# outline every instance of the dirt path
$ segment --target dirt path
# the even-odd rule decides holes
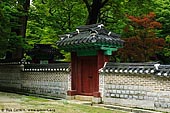
[[[31,96],[19,95],[17,94],[0,92],[0,113],[126,113],[116,110],[104,109],[104,108],[89,106],[91,105],[80,103],[81,102],[63,100],[56,100],[40,98]]]

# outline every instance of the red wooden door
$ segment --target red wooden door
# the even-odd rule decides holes
[[[95,85],[96,87],[95,82],[96,84],[95,80],[97,76],[97,62],[96,57],[83,57],[81,58],[80,59],[80,68],[78,68],[82,71],[80,71],[81,75],[79,76],[81,76],[79,80],[81,81],[80,84],[80,94],[85,95],[93,95],[94,89],[95,91]]]

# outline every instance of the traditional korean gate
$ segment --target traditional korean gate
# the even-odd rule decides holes
[[[67,51],[71,52],[71,90],[67,90],[67,95],[71,96],[80,95],[92,96],[96,98],[100,98],[101,96],[100,92],[99,91],[99,74],[98,70],[102,68],[105,62],[108,62],[109,59],[108,56],[113,54],[111,53],[119,48],[123,47],[123,41],[118,37],[120,36],[105,29],[102,24],[95,24],[93,25],[81,26],[76,29],[76,32],[74,32],[60,36],[62,40],[58,42],[58,47]]]
[[[90,57],[80,57],[79,59],[79,63],[78,67],[80,79],[79,77],[80,84],[78,85],[81,87],[78,87],[78,93],[84,95],[88,96],[92,96],[95,91],[96,88],[94,87],[96,86],[95,82],[98,74],[97,69],[97,59],[94,55],[92,58],[92,56]]]

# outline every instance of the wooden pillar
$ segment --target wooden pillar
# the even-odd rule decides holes
[[[71,90],[67,91],[67,95],[72,96],[77,94],[77,89],[76,91],[77,87],[77,80],[78,82],[77,78],[77,74],[78,70],[77,71],[78,67],[78,60],[76,52],[71,52]]]
[[[104,65],[104,63],[109,61],[109,56],[104,55],[104,51],[100,50],[98,52],[98,69],[101,69]]]
[[[99,49],[97,56],[97,70],[98,70],[102,68],[104,65],[104,63],[109,61],[109,57],[104,55],[104,51],[100,50]],[[95,78],[95,92],[93,94],[94,97],[100,97],[101,96],[99,90],[99,73],[97,73],[97,76]],[[97,71],[97,72],[98,72],[99,71]]]

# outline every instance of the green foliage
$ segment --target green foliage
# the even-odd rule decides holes
[[[163,51],[163,52],[166,57],[170,57],[170,35],[169,35],[165,38],[166,40],[166,42],[167,44]]]
[[[154,5],[152,0],[124,0],[124,2],[122,2],[122,3],[124,7],[124,9],[123,9],[125,13],[126,14],[135,16],[139,16],[143,14],[147,14],[152,11],[153,11]]]
[[[67,52],[66,52],[63,50],[60,52],[64,55],[65,59],[63,59],[63,61],[70,62],[71,60],[71,54]]]
[[[28,45],[27,45],[26,49],[28,50],[32,48],[33,48],[34,44],[51,44],[56,47],[56,43],[59,39],[58,35],[60,35],[73,31],[77,26],[85,24],[87,13],[87,12],[85,9],[85,4],[84,6],[81,2],[74,0],[71,2],[67,0],[62,1],[54,0],[47,0],[49,1],[43,0],[35,0],[30,8],[28,24],[27,29],[27,36],[26,40]],[[66,58],[65,59],[66,61],[70,61],[70,55],[71,54],[64,52]]]
[[[27,28],[26,39],[23,39],[22,35],[19,35],[19,29],[20,31],[22,20],[19,18],[27,14],[23,12],[23,5],[27,0],[0,0],[0,57],[3,57],[7,51],[14,51],[18,46],[22,46],[26,50],[30,50],[34,44],[53,44],[53,46],[57,48],[56,43],[59,39],[58,35],[59,35],[74,31],[76,27],[82,25],[86,24],[88,17],[89,12],[87,6],[84,1],[87,1],[91,6],[94,2],[94,0],[39,0],[33,0],[29,12],[29,19],[27,24]],[[128,0],[108,0],[100,10],[97,23],[102,23],[110,30],[114,32],[122,35],[126,37],[132,36],[135,31],[134,28],[129,26],[129,22],[127,18],[127,15],[137,16],[145,14],[152,11],[156,12],[156,17],[157,21],[161,22],[163,28],[157,32],[157,36],[165,38],[166,36],[167,44],[164,49],[163,54],[168,57],[170,53],[169,50],[169,41],[170,31],[169,33],[170,25],[170,19],[169,21],[170,13],[170,6],[169,4],[170,0]],[[67,61],[70,60],[70,54],[65,52],[62,53],[66,55],[65,56]],[[124,34],[124,31],[127,26],[131,32]],[[100,0],[102,2],[106,0]],[[25,40],[26,44],[23,43]]]
[[[154,2],[155,6],[154,10],[157,15],[157,21],[159,21],[162,25],[162,29],[157,32],[157,35],[160,37],[165,38],[166,42],[166,44],[162,52],[158,53],[159,59],[161,62],[166,64],[170,63],[170,38],[169,39],[170,35],[170,30],[169,32],[170,26],[170,19],[169,21],[170,13],[170,0],[155,0]]]
[[[162,28],[158,33],[159,36],[163,38],[164,38],[169,35],[170,35],[170,30],[169,32],[170,26],[170,18],[169,20],[170,14],[170,3],[169,5],[170,1],[170,0],[156,0],[154,1],[155,5],[155,9],[154,10],[157,15],[157,21],[161,22],[162,24]]]
[[[169,36],[165,36],[167,37],[165,38],[167,43],[170,43],[170,35],[167,35]]]
[[[20,4],[16,4],[17,0],[9,0],[7,1],[3,0],[1,1],[0,2],[0,35],[1,33],[0,38],[0,58],[4,56],[7,51],[14,51],[16,47],[21,46],[23,43],[23,39],[22,37],[17,35],[15,30],[14,32],[13,29],[19,29],[20,25],[19,23],[20,23],[18,18],[21,14],[22,16],[22,12],[19,11],[20,6],[21,8]]]
[[[0,34],[1,32],[0,41],[0,57],[1,57],[5,56],[7,52],[10,53],[8,52],[12,53],[11,59],[12,58],[20,58],[22,57],[21,52],[22,54],[22,47],[24,47],[25,28],[26,24],[25,23],[26,21],[24,20],[27,14],[26,11],[26,9],[24,8],[26,4],[26,1],[30,2],[28,1],[30,0],[1,0],[0,3]],[[29,7],[29,4],[28,5]]]
[[[110,1],[101,9],[101,13],[99,18],[99,22],[104,24],[109,29],[119,34],[123,34],[123,29],[124,31],[125,26],[129,24],[128,22],[129,22],[126,16],[127,15],[140,16],[138,15],[146,14],[151,11],[152,11],[152,4],[153,4],[151,0],[145,0],[141,1],[135,0],[113,0],[115,1]]]
[[[43,44],[48,43],[55,45],[58,39],[58,35],[67,33],[71,31],[74,31],[77,26],[85,24],[88,18],[88,8],[84,1],[86,0],[72,0],[72,3],[68,0],[33,0],[33,3],[30,9],[29,19],[28,23],[27,32],[27,38],[26,40],[28,44],[27,49],[28,49],[32,48],[34,44],[41,43]],[[126,0],[116,0],[112,1],[108,1],[100,10],[98,20],[99,23],[103,23],[107,28],[117,33],[121,34],[123,33],[123,29],[127,24],[128,18],[124,15],[133,13],[139,15],[145,11],[145,12],[150,11],[151,7],[147,7],[151,4],[150,0],[148,1],[149,0],[140,1],[141,6],[140,4],[139,6],[139,1],[131,0],[132,1]],[[67,61],[70,60],[70,54],[65,52],[61,52],[66,55],[65,56]],[[95,1],[88,0],[87,1],[91,7],[94,2]]]
[[[54,44],[56,43],[58,39],[58,35],[61,34],[75,30],[75,28],[76,26],[84,24],[85,20],[85,16],[86,12],[85,10],[82,10],[84,6],[78,3],[79,2],[74,2],[74,1],[70,3],[70,2],[66,0],[64,1],[49,0],[49,1],[36,0],[35,2],[34,0],[30,10],[28,25],[27,30],[27,42],[32,45],[36,43],[45,44],[45,43]]]

